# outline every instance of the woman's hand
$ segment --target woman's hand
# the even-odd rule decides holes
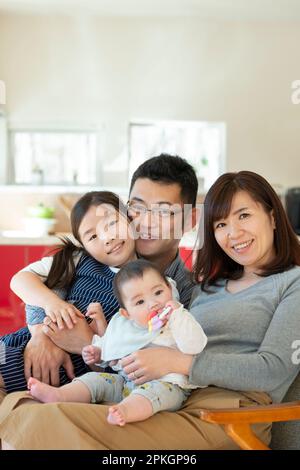
[[[83,317],[82,313],[73,305],[57,297],[55,300],[55,298],[46,306],[45,311],[46,315],[50,318],[52,322],[56,323],[59,329],[64,329],[64,324],[71,330],[77,322],[77,319]]]
[[[193,360],[193,356],[184,354],[177,350],[161,347],[157,347],[139,350],[126,357],[121,360],[121,365],[128,378],[137,385],[139,385],[152,380],[158,379],[169,373],[179,373],[184,375],[188,375]]]
[[[42,328],[43,332],[50,338],[52,342],[62,349],[71,353],[82,355],[81,354],[83,347],[88,345],[92,343],[93,333],[86,320],[82,314],[80,319],[78,316],[76,323],[72,329],[66,329],[60,330],[57,325],[53,322],[47,316],[44,320],[44,324]]]
[[[60,366],[63,366],[69,379],[74,379],[74,370],[70,355],[52,343],[52,341],[44,335],[41,329],[35,328],[35,333],[28,343],[24,351],[24,371],[27,382],[31,376],[45,383],[55,386],[59,386],[59,370]]]

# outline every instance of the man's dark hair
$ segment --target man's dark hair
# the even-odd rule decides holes
[[[198,187],[198,182],[194,168],[184,159],[178,156],[174,156],[162,153],[158,156],[150,158],[140,165],[134,173],[131,180],[130,193],[137,179],[143,178],[147,178],[153,181],[169,184],[173,184],[177,183],[181,188],[181,194],[183,202],[187,204],[191,204],[194,208],[196,202]]]
[[[161,277],[167,285],[170,285],[164,274],[161,274],[157,267],[152,263],[148,261],[143,259],[139,259],[128,263],[120,269],[120,270],[116,275],[113,282],[114,293],[121,307],[124,307],[124,303],[122,297],[121,288],[124,283],[133,279],[142,278],[145,273],[150,270],[157,272]]]

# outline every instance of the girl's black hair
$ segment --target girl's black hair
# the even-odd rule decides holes
[[[51,289],[55,288],[68,288],[72,282],[75,272],[74,255],[86,252],[80,239],[79,232],[79,228],[83,218],[92,205],[96,207],[102,204],[107,204],[112,206],[120,213],[127,217],[127,210],[125,206],[117,195],[108,191],[93,191],[87,193],[78,200],[72,209],[71,214],[71,226],[73,235],[78,244],[73,243],[68,237],[60,238],[62,245],[56,246],[52,252],[54,252],[53,260],[50,271],[45,282],[46,286]]]

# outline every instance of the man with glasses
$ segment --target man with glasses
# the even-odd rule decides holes
[[[191,296],[193,285],[190,274],[186,269],[178,253],[178,246],[184,231],[191,229],[195,218],[195,211],[198,183],[194,169],[183,158],[162,154],[146,161],[138,167],[132,177],[128,205],[128,215],[132,220],[136,233],[136,248],[139,255],[154,263],[161,271],[176,281],[181,301],[187,309]]]

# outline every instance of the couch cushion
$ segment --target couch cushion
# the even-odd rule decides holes
[[[272,437],[271,448],[275,450],[281,449],[288,450],[300,450],[300,421],[279,422],[273,424],[272,431]],[[300,400],[300,373],[297,377],[289,389],[286,395],[283,400],[283,402],[290,402]]]

